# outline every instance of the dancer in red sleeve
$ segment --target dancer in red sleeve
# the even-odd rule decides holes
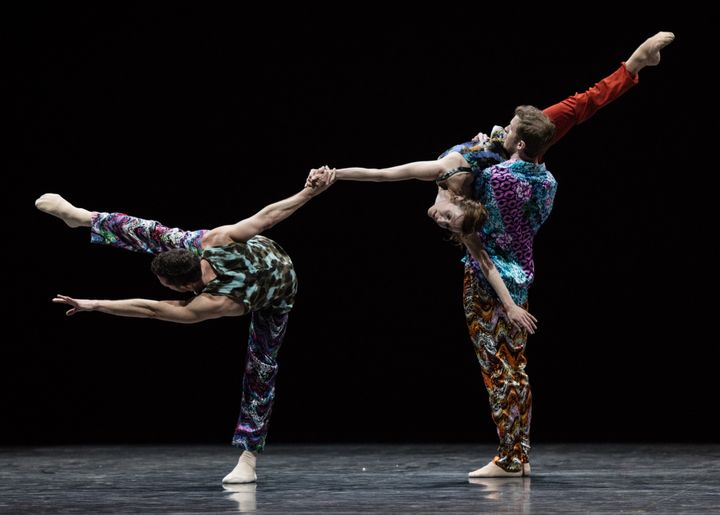
[[[575,126],[585,121],[636,84],[639,70],[659,63],[661,50],[674,40],[671,32],[659,32],[642,43],[616,71],[583,93],[576,94],[542,111],[531,106],[519,106],[510,124],[503,128],[496,125],[489,136],[480,133],[470,142],[454,146],[436,160],[415,162],[384,169],[346,168],[336,170],[336,179],[381,182],[414,179],[436,182],[439,186],[436,201],[427,213],[439,225],[455,234],[466,245],[464,301],[467,322],[489,395],[492,415],[500,441],[497,456],[485,466],[470,473],[469,477],[507,477],[531,475],[528,456],[531,413],[531,392],[525,368],[525,347],[530,323],[534,329],[535,319],[526,311],[528,290],[534,279],[533,244],[536,234],[551,212],[556,189],[556,181],[542,163],[545,151]],[[488,282],[488,270],[500,277],[506,288],[499,288]],[[307,180],[311,183],[328,169],[322,168],[312,172]]]

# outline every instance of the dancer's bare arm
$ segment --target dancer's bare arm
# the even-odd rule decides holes
[[[188,302],[170,301],[161,301],[145,299],[106,300],[84,299],[77,299],[58,294],[53,300],[54,303],[66,304],[72,307],[65,314],[69,316],[82,311],[97,311],[117,316],[144,318],[150,318],[179,323],[189,324],[226,316],[239,316],[245,313],[244,305],[236,302],[229,298],[204,294],[195,297]]]
[[[463,242],[475,260],[479,263],[481,270],[496,293],[508,315],[509,320],[518,327],[527,330],[530,334],[534,334],[537,320],[534,316],[514,302],[506,286],[494,264],[484,249],[481,241],[477,235],[468,235],[463,238]]]
[[[221,226],[210,231],[204,238],[205,245],[210,246],[224,245],[233,242],[241,242],[246,241],[286,219],[311,199],[327,189],[335,180],[335,174],[334,170],[328,170],[320,176],[313,186],[307,186],[295,195],[265,207],[254,215],[231,225]]]
[[[430,161],[418,161],[383,169],[354,167],[337,169],[336,176],[338,180],[368,181],[375,182],[389,182],[415,179],[425,181],[432,181],[446,171],[459,166],[468,166],[461,154],[451,153],[441,159]]]

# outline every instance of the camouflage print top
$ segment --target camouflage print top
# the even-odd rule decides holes
[[[264,309],[276,310],[281,313],[286,313],[291,310],[297,290],[297,280],[291,259],[279,245],[271,239],[261,236],[256,236],[246,242],[204,248],[201,257],[209,262],[218,276],[206,285],[202,292],[212,295],[227,296],[244,304],[248,311],[256,311]]]

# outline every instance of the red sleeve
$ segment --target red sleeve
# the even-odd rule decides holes
[[[618,98],[638,82],[638,75],[632,76],[627,70],[623,62],[620,67],[613,73],[599,82],[583,93],[577,93],[559,103],[545,109],[544,113],[552,120],[556,127],[555,135],[551,145],[560,140],[572,127],[585,121],[594,115],[596,111]]]

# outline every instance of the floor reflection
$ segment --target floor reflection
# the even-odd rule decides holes
[[[228,493],[227,498],[231,499],[237,503],[237,508],[239,512],[251,512],[256,511],[256,483],[248,483],[244,484],[222,484],[224,490]]]
[[[123,513],[285,513],[495,513],[720,513],[720,445],[668,444],[558,444],[537,446],[533,459],[539,465],[532,478],[467,478],[471,455],[493,453],[494,445],[352,445],[276,445],[262,457],[262,483],[220,486],[220,480],[227,473],[228,451],[225,446],[88,446],[0,448],[0,513],[30,513],[37,515],[64,513],[89,513],[95,515]]]
[[[486,499],[501,502],[505,508],[517,513],[530,513],[530,505],[531,478],[526,477],[520,478],[469,478],[468,482],[473,485],[483,488],[482,494]]]

